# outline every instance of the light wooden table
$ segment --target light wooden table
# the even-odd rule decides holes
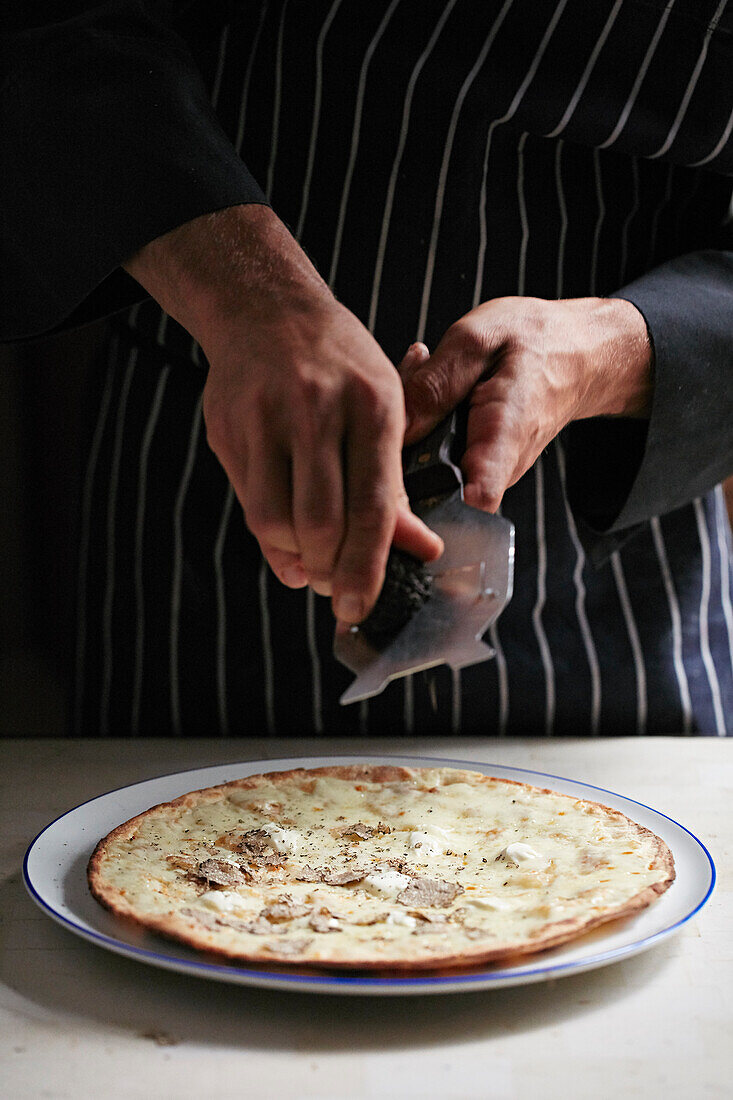
[[[443,1098],[512,1100],[659,1097],[687,1099],[733,1096],[733,936],[731,926],[731,853],[733,790],[733,742],[716,739],[646,739],[606,740],[412,740],[399,742],[187,741],[0,741],[1,814],[0,1095],[5,1098],[172,1097],[320,1100]],[[653,806],[686,825],[710,848],[718,868],[718,886],[707,906],[677,933],[643,954],[591,972],[520,987],[462,994],[400,998],[320,996],[230,986],[158,970],[111,954],[72,935],[42,914],[26,895],[21,878],[22,856],[33,835],[58,814],[105,790],[159,774],[210,764],[310,753],[386,752],[423,754],[527,767],[601,785]]]

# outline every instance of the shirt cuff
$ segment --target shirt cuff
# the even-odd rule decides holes
[[[622,418],[575,422],[563,433],[568,455],[568,497],[579,522],[579,529],[593,562],[601,563],[650,517],[674,510],[713,488],[733,470],[733,252],[707,251],[682,256],[651,271],[611,296],[631,301],[644,317],[653,347],[655,376],[651,413],[648,422]]]

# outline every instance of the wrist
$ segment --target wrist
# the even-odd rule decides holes
[[[336,305],[333,295],[306,255],[284,225],[269,207],[258,205],[241,205],[201,216],[157,238],[144,247],[123,266],[175,320],[182,324],[205,348],[223,337],[224,331],[243,322],[262,325],[283,316],[284,310],[303,311]]]
[[[583,311],[587,342],[586,364],[591,383],[588,388],[588,404],[582,415],[586,417],[596,416],[646,418],[650,414],[653,389],[653,350],[644,317],[632,303],[624,299],[589,298],[576,300],[572,305]]]

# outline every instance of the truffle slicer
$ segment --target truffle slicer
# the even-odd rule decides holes
[[[343,704],[361,701],[381,692],[389,681],[445,663],[455,670],[492,658],[495,651],[481,639],[512,596],[514,556],[514,527],[505,517],[476,510],[464,503],[462,472],[451,456],[464,453],[467,406],[461,406],[422,440],[403,451],[404,483],[413,509],[443,540],[445,547],[442,557],[426,566],[432,577],[432,595],[387,645],[377,649],[357,627],[337,622],[333,655],[357,676],[339,700]]]

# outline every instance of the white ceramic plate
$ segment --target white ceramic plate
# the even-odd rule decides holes
[[[175,971],[238,984],[323,993],[396,995],[457,992],[521,984],[563,976],[602,966],[645,950],[680,928],[708,900],[715,882],[715,866],[705,846],[681,824],[639,802],[588,784],[525,769],[435,758],[338,756],[255,761],[202,768],[159,777],[106,793],[69,811],[45,828],[29,847],[24,864],[24,881],[33,900],[65,928],[97,945],[136,960]],[[588,798],[617,809],[661,836],[673,851],[678,876],[670,889],[637,916],[610,923],[571,943],[510,965],[503,963],[466,970],[385,978],[359,973],[269,968],[213,962],[191,949],[125,925],[101,907],[87,890],[86,865],[97,841],[121,823],[152,806],[188,792],[263,771],[361,762],[460,767],[553,789],[580,798]]]

